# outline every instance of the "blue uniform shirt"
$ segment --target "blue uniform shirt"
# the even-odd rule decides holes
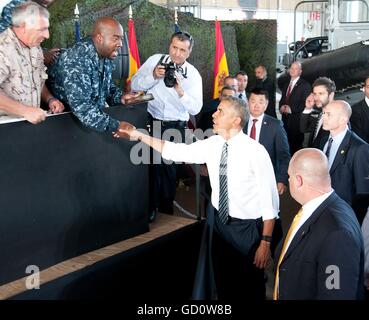
[[[103,111],[106,102],[110,105],[119,104],[123,92],[115,86],[112,79],[113,61],[107,58],[100,59],[90,36],[82,40],[70,48],[62,52],[56,63],[49,70],[51,92],[61,101],[69,105],[72,111],[83,124],[88,127],[97,131],[104,132],[102,131],[112,132],[117,130],[119,126],[119,121],[111,117]]]

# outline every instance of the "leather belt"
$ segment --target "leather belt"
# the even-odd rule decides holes
[[[187,121],[177,120],[170,121],[157,119],[153,118],[154,121],[159,121],[165,126],[170,125],[174,125],[182,127],[186,127],[187,125]]]

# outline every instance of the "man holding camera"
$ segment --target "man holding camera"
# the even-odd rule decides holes
[[[202,104],[202,80],[201,76],[195,67],[186,61],[190,54],[194,45],[194,41],[191,35],[185,32],[177,32],[172,35],[168,55],[156,54],[148,58],[147,60],[133,77],[131,86],[133,90],[147,91],[153,95],[155,99],[148,102],[148,113],[151,126],[151,132],[155,137],[177,142],[183,142],[185,130],[190,115],[196,115],[201,110]],[[176,164],[165,165],[161,160],[160,164],[156,164],[151,172],[150,195],[150,220],[154,220],[157,209],[161,212],[173,214],[173,201],[175,197],[176,185]],[[160,157],[160,155],[154,153],[154,157]],[[165,133],[169,128],[172,131]]]

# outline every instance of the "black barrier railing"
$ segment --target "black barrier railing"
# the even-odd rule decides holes
[[[62,261],[148,231],[148,165],[133,165],[130,158],[130,151],[135,142],[113,138],[111,133],[99,133],[83,127],[72,114],[64,114],[50,117],[44,123],[33,125],[24,121],[0,124],[0,168],[1,172],[0,187],[0,250],[2,257],[0,265],[0,285],[27,276],[27,267],[33,266],[41,270]],[[134,123],[138,127],[146,128],[147,118],[146,105],[138,105],[134,107],[118,107],[108,108],[107,112],[116,118]]]

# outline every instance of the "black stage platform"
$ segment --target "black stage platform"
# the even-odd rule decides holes
[[[12,297],[13,300],[53,299],[108,299],[119,300],[124,307],[124,301],[137,302],[160,302],[187,301],[191,296],[200,244],[203,222],[197,222],[154,240],[96,263],[79,271],[72,273],[40,286],[40,289],[29,290],[21,294]]]
[[[27,266],[34,265],[42,270],[59,262],[131,237],[148,231],[149,227],[147,219],[148,205],[148,165],[133,165],[130,160],[130,150],[134,142],[114,139],[111,134],[94,132],[82,126],[71,113],[49,117],[42,124],[34,125],[24,121],[12,123],[0,124],[0,169],[1,173],[0,186],[0,250],[1,254],[0,273],[0,285],[28,275],[26,271]],[[132,122],[138,127],[145,128],[147,119],[146,105],[137,105],[133,107],[124,107],[120,106],[107,109],[115,118]]]

